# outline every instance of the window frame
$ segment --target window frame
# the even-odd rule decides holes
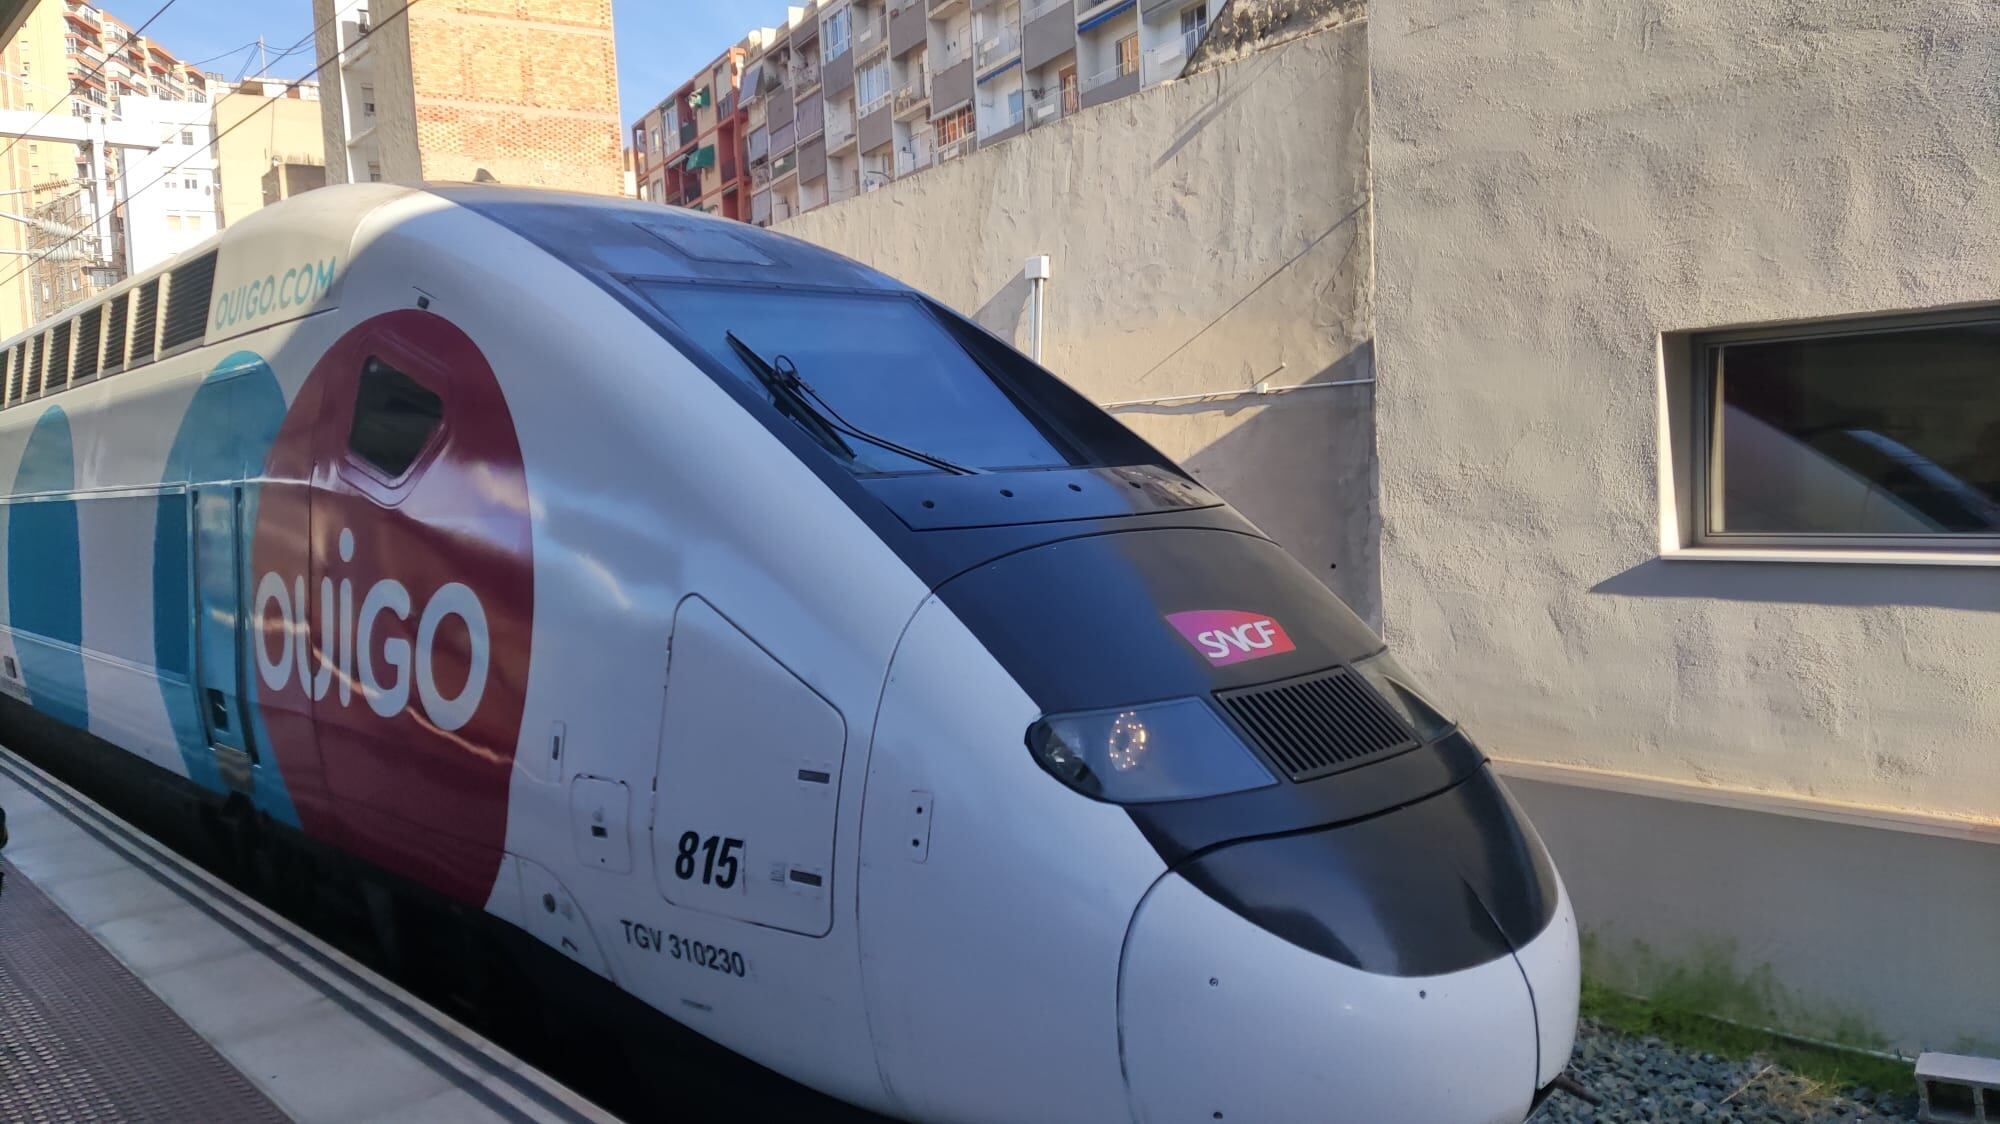
[[[1691,333],[1688,337],[1691,402],[1689,444],[1690,519],[1688,548],[1711,552],[1769,550],[1839,552],[1893,552],[1920,563],[1926,554],[1992,554],[2000,561],[2000,534],[1944,533],[1921,534],[1808,532],[1734,532],[1714,530],[1723,502],[1717,482],[1723,474],[1721,442],[1717,440],[1723,404],[1719,381],[1726,375],[1725,349],[1735,345],[1891,335],[1970,325],[2000,326],[2000,306],[1981,306],[1944,311],[1859,317]]]
[[[343,433],[340,460],[344,470],[351,470],[359,476],[348,476],[382,506],[396,506],[406,494],[411,484],[420,478],[441,452],[451,429],[449,386],[434,385],[412,371],[408,362],[396,362],[385,356],[390,347],[378,345],[367,349],[354,383],[353,397],[347,412],[347,424]],[[435,396],[439,401],[439,420],[401,474],[393,476],[354,449],[352,443],[353,426],[359,415],[361,386],[372,364],[380,364]]]

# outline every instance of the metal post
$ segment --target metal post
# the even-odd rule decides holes
[[[1030,356],[1038,363],[1042,363],[1044,336],[1044,297],[1046,284],[1051,275],[1050,258],[1047,254],[1027,259],[1024,275],[1030,283],[1032,291],[1029,326]]]

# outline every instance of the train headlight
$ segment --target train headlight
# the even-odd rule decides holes
[[[1087,796],[1112,803],[1142,803],[1195,798],[1249,790],[1277,783],[1273,775],[1204,700],[1189,698],[1157,703],[1047,717],[1030,726],[1026,743],[1042,767],[1070,787]]]
[[[1414,679],[1386,649],[1352,665],[1375,689],[1414,729],[1421,740],[1428,742],[1453,730],[1457,724],[1440,712],[1415,685]]]

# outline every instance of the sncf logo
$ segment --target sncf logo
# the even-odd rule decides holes
[[[318,598],[321,608],[317,646],[310,641],[305,577],[294,575],[289,588],[280,573],[267,571],[257,585],[255,617],[278,626],[256,644],[258,668],[266,686],[277,692],[293,682],[314,701],[326,700],[331,690],[340,706],[348,706],[356,689],[375,714],[388,719],[406,709],[414,689],[425,715],[438,729],[449,732],[464,726],[476,712],[486,687],[490,660],[490,633],[480,598],[464,583],[451,582],[436,590],[421,607],[414,604],[408,588],[398,579],[379,580],[363,592],[357,612],[354,582],[348,577],[322,576]],[[435,658],[439,628],[455,618],[466,635],[470,666],[462,684],[451,691],[440,687]],[[352,563],[355,543],[352,530],[342,529],[339,539],[340,561]],[[414,643],[400,635],[413,617],[417,621]],[[378,641],[378,632],[391,620],[388,638]]]
[[[1233,610],[1197,610],[1170,614],[1167,619],[1213,666],[1223,666],[1293,651],[1295,646],[1280,624],[1273,618],[1264,614]]]

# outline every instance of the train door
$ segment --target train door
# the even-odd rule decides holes
[[[243,485],[227,482],[191,488],[194,531],[194,558],[197,634],[196,655],[197,695],[205,732],[223,779],[232,789],[248,793],[251,789],[250,768],[258,763],[258,748],[251,733],[245,684],[247,582],[246,521]]]
[[[701,597],[688,597],[677,611],[671,642],[665,712],[657,775],[658,794],[651,827],[655,875],[661,895],[676,905],[815,937],[831,931],[836,812],[847,728],[839,711]]]

